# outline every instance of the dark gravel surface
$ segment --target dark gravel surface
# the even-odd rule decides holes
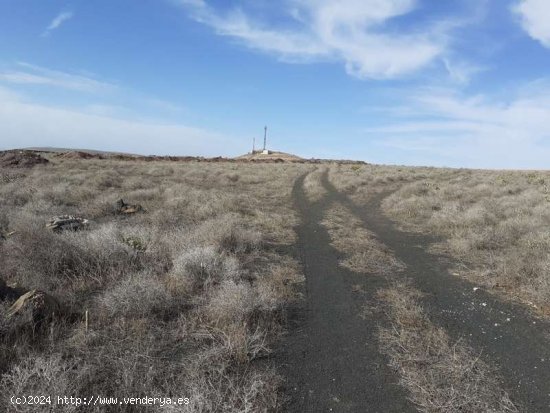
[[[550,412],[550,323],[538,318],[521,305],[503,300],[466,280],[449,274],[451,263],[449,259],[426,252],[427,248],[438,240],[434,237],[404,232],[397,229],[395,224],[381,213],[380,204],[383,194],[374,198],[365,206],[358,206],[347,197],[337,192],[325,174],[322,179],[325,188],[333,198],[347,207],[386,245],[393,250],[396,256],[406,264],[405,276],[413,281],[415,287],[426,294],[421,303],[432,321],[445,329],[453,340],[463,339],[489,364],[496,367],[502,378],[502,387],[523,412]]]
[[[397,384],[398,378],[388,366],[386,357],[379,352],[377,334],[379,324],[385,322],[384,317],[370,318],[360,316],[364,305],[373,305],[376,301],[376,292],[387,285],[387,279],[350,272],[338,265],[339,253],[331,246],[328,233],[320,224],[324,210],[334,201],[330,195],[318,203],[309,203],[303,191],[304,176],[296,181],[293,192],[296,207],[301,215],[302,223],[297,230],[299,238],[298,249],[304,268],[306,279],[304,307],[295,309],[294,323],[278,360],[283,366],[287,381],[286,389],[290,400],[284,411],[293,412],[377,412],[381,413],[400,412],[404,413],[417,411],[407,399],[406,392]],[[354,292],[353,286],[360,287],[361,292]]]

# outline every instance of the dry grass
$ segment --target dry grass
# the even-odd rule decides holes
[[[406,283],[401,282],[381,292],[380,296],[384,303],[392,324],[392,328],[382,329],[380,333],[380,341],[383,349],[389,356],[391,366],[399,372],[401,384],[408,389],[411,400],[425,413],[443,413],[514,412],[518,411],[505,392],[501,390],[494,372],[463,342],[452,343],[445,331],[433,325],[418,303],[419,292]]]
[[[56,158],[46,167],[28,171],[0,182],[0,231],[18,231],[8,239],[0,241],[0,278],[24,290],[38,288],[57,300],[64,311],[43,329],[33,328],[31,314],[7,317],[8,300],[0,302],[0,411],[10,411],[9,396],[18,392],[60,395],[96,394],[107,396],[161,396],[190,397],[192,404],[182,411],[207,412],[229,411],[252,412],[277,410],[281,404],[278,373],[268,363],[257,361],[269,355],[284,326],[286,303],[296,298],[294,284],[302,281],[296,261],[277,252],[294,241],[297,218],[292,205],[291,192],[294,179],[310,168],[302,165],[177,163],[103,160],[75,160]],[[53,216],[63,214],[82,216],[92,220],[89,230],[56,234],[45,229],[45,223]],[[147,212],[126,216],[115,213],[114,205],[119,198],[142,205]],[[137,411],[134,405],[114,408],[98,408],[94,411]],[[88,311],[88,328],[84,322],[84,311]]]
[[[434,251],[446,253],[454,257],[458,266],[452,271],[514,300],[519,300],[534,308],[539,314],[550,315],[550,239],[547,229],[550,224],[550,172],[459,170],[455,169],[399,167],[368,165],[360,166],[338,165],[330,168],[329,179],[336,188],[351,197],[358,204],[365,204],[376,194],[394,192],[384,200],[382,205],[386,214],[406,230],[432,233],[443,237],[445,241],[434,247]]]
[[[422,168],[400,167],[372,165],[347,165],[344,164],[333,166],[329,170],[329,181],[340,191],[350,196],[356,201],[361,202],[365,202],[369,200],[371,196],[379,193],[397,189],[405,183],[419,180],[425,178],[434,168]]]
[[[451,173],[444,171],[405,186],[384,201],[385,210],[407,228],[418,231],[428,231],[445,237],[445,242],[438,246],[438,250],[451,254],[459,260],[456,272],[492,289],[496,289],[512,298],[519,299],[535,307],[542,313],[550,314],[550,254],[550,237],[547,230],[550,220],[550,194],[547,184],[550,179],[550,173],[536,172],[458,171]]]
[[[404,268],[404,264],[396,258],[391,250],[376,239],[376,238],[371,232],[364,228],[360,220],[355,217],[349,209],[340,204],[334,204],[326,211],[322,224],[328,231],[331,238],[331,244],[346,257],[340,261],[340,265],[355,272],[382,275],[387,275],[400,271]]]
[[[321,176],[326,170],[326,168],[318,168],[307,175],[304,180],[304,190],[309,202],[317,202],[327,195],[327,191],[323,186],[321,182]]]

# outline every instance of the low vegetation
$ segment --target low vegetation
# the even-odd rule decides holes
[[[433,325],[418,302],[419,292],[406,282],[401,281],[396,283],[391,287],[380,292],[380,296],[393,326],[381,330],[379,336],[382,348],[389,356],[391,365],[399,374],[401,383],[409,392],[411,400],[419,407],[420,411],[428,413],[491,412],[497,413],[518,412],[517,408],[510,400],[507,394],[501,390],[494,371],[477,356],[464,342],[451,342],[445,330]]]
[[[418,231],[427,231],[444,237],[444,241],[438,245],[437,249],[453,256],[458,262],[454,272],[513,299],[520,300],[535,308],[541,314],[550,315],[550,254],[550,238],[548,230],[550,223],[550,194],[549,190],[550,172],[515,172],[459,170],[450,172],[438,170],[416,182],[405,185],[383,202],[384,209],[406,229]]]
[[[334,203],[330,208],[326,210],[324,219],[321,224],[326,227],[331,239],[331,244],[344,256],[339,264],[352,271],[359,273],[367,273],[373,275],[378,275],[387,276],[398,272],[404,268],[404,264],[397,259],[392,252],[369,231],[363,227],[362,222],[353,215],[349,209],[340,204]]]
[[[310,173],[306,175],[303,186],[304,190],[309,202],[313,203],[319,201],[327,195],[327,191],[323,186],[321,182],[321,176],[326,172],[327,168],[317,168]]]
[[[442,238],[433,248],[455,258],[455,272],[508,297],[532,304],[541,314],[550,314],[550,238],[548,234],[550,196],[547,173],[479,171],[344,164],[252,163],[110,159],[59,156],[21,167],[9,156],[10,167],[1,169],[0,190],[0,410],[10,411],[9,396],[16,394],[97,395],[108,397],[188,397],[191,404],[162,411],[224,412],[280,412],[285,404],[279,389],[282,380],[270,357],[285,329],[286,306],[297,298],[296,284],[302,282],[300,266],[288,253],[295,247],[298,221],[291,194],[295,180],[305,173],[304,190],[310,202],[321,204],[329,192],[322,183],[325,172],[331,184],[357,204],[367,206],[374,197],[381,199],[384,212],[406,230],[431,233]],[[329,202],[322,221],[336,250],[342,255],[340,264],[353,272],[382,276],[395,283],[379,295],[392,326],[379,331],[380,344],[415,404],[424,412],[514,412],[518,410],[500,389],[496,373],[463,342],[452,343],[444,329],[435,326],[419,304],[420,293],[406,282],[396,280],[405,266],[344,204]],[[78,231],[45,227],[55,216],[82,217],[89,221]],[[89,411],[136,411],[135,406],[96,406]],[[20,412],[40,412],[42,406],[21,406]],[[67,404],[56,409],[61,412],[79,411]]]
[[[254,412],[280,409],[279,377],[268,357],[284,329],[286,304],[295,299],[295,284],[301,282],[299,264],[281,251],[294,242],[296,219],[290,196],[294,180],[310,167],[302,165],[241,165],[191,162],[185,163],[67,159],[59,157],[46,164],[18,174],[0,182],[0,231],[8,235],[0,243],[0,280],[4,281],[0,310],[0,411],[11,411],[10,395],[35,394],[58,396],[92,394],[107,397],[188,397],[190,404],[171,411],[215,412],[224,411]],[[56,303],[56,310],[43,317],[46,309],[33,302],[13,316],[8,309],[22,292],[35,289]],[[44,226],[52,217],[62,215],[80,216],[91,220],[84,230],[54,232]],[[131,214],[119,214],[116,209],[118,199],[142,205],[144,210]],[[88,411],[136,411],[136,406],[96,407]],[[26,405],[17,411],[39,412],[43,406]],[[76,411],[75,406],[58,406],[55,411]]]
[[[382,207],[385,213],[405,230],[432,234],[441,237],[441,242],[434,245],[433,251],[451,256],[456,263],[453,274],[465,277],[489,290],[513,300],[519,300],[544,316],[550,315],[550,256],[547,252],[550,248],[550,240],[547,229],[550,224],[550,173],[525,171],[491,171],[433,168],[420,168],[365,165],[354,167],[339,165],[330,169],[330,182],[340,191],[344,192],[359,205],[366,205],[374,196],[383,195]]]

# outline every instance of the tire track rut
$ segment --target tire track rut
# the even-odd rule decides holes
[[[475,285],[449,273],[450,263],[443,258],[427,252],[426,248],[437,240],[435,237],[404,232],[397,229],[392,221],[382,214],[380,206],[383,195],[376,196],[365,206],[359,206],[337,190],[328,180],[328,172],[322,175],[322,183],[332,199],[343,204],[371,231],[375,233],[379,240],[394,251],[396,256],[408,266],[403,275],[412,280],[416,288],[425,293],[422,303],[431,320],[445,329],[453,340],[463,339],[479,354],[483,360],[497,368],[502,377],[502,388],[508,392],[515,403],[525,412],[550,412],[550,324],[535,317],[523,306],[503,300],[481,289],[474,289]]]
[[[377,330],[383,319],[365,319],[359,316],[364,304],[376,303],[376,291],[387,286],[388,281],[382,277],[371,277],[355,273],[339,266],[340,254],[331,246],[329,234],[320,223],[324,212],[334,200],[335,191],[331,191],[328,196],[315,203],[308,202],[303,186],[305,174],[295,181],[293,192],[295,206],[302,218],[301,224],[297,229],[299,250],[306,277],[306,297],[305,308],[297,310],[305,317],[292,330],[282,352],[282,362],[287,382],[287,391],[291,400],[284,410],[291,412],[345,412],[404,413],[417,411],[408,399],[405,390],[397,384],[398,378],[388,366],[388,360],[378,349]],[[364,293],[360,294],[352,292],[352,285],[360,285]]]

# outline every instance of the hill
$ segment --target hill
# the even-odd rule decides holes
[[[234,159],[240,160],[257,161],[273,161],[280,160],[286,162],[301,162],[305,160],[300,157],[295,155],[277,151],[271,151],[267,154],[265,154],[260,151],[256,151],[254,152],[239,156]]]

